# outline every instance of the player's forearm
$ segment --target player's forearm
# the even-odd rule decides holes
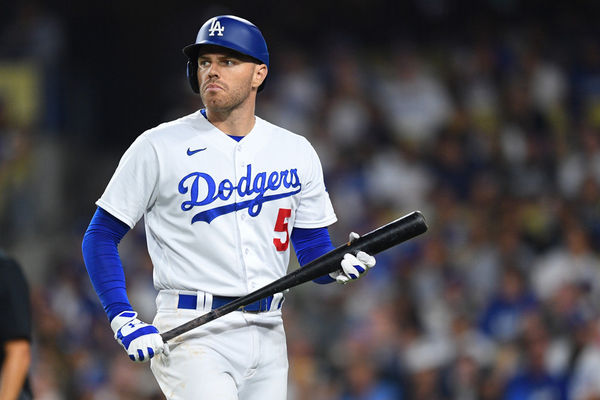
[[[17,399],[21,391],[31,362],[30,343],[26,339],[8,341],[4,346],[5,356],[1,369],[0,376],[0,400],[13,400]]]
[[[291,239],[300,265],[303,266],[334,249],[327,227],[322,228],[305,229],[299,228],[294,228],[291,235]],[[335,281],[329,276],[325,275],[314,280],[315,283],[324,284],[330,283]]]
[[[84,236],[82,244],[82,251],[86,267],[93,286],[110,320],[116,315],[123,311],[132,309],[126,294],[125,277],[121,260],[118,251],[118,244],[129,229],[126,225],[115,218],[102,209],[98,208]]]

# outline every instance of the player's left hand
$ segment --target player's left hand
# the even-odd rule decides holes
[[[141,321],[137,317],[137,313],[133,311],[123,311],[111,321],[111,327],[115,333],[115,338],[123,347],[127,352],[131,360],[137,362],[147,362],[156,355],[162,353],[168,356],[169,350],[168,344],[164,343],[156,327]]]
[[[360,250],[356,255],[349,253],[345,254],[341,262],[341,269],[330,274],[331,277],[335,279],[337,283],[345,284],[353,280],[356,280],[363,276],[365,273],[377,263],[374,257]],[[349,236],[349,242],[351,243],[360,237],[359,233],[351,232]]]

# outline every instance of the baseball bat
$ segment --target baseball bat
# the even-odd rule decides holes
[[[166,342],[192,329],[207,323],[239,308],[269,296],[312,280],[340,269],[340,263],[344,254],[349,253],[355,254],[359,251],[363,251],[371,255],[377,254],[394,246],[424,233],[428,228],[424,217],[419,211],[414,211],[358,238],[354,241],[340,246],[300,268],[265,286],[190,321],[161,334],[162,340]]]

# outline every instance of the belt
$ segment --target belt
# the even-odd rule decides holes
[[[236,309],[239,311],[255,313],[263,312],[272,310],[273,300],[274,302],[274,296],[270,296]],[[182,309],[197,309],[198,303],[198,295],[194,294],[184,294],[180,293],[178,296],[178,301],[177,308]],[[216,309],[237,299],[237,297],[230,297],[218,296],[212,295],[212,310]],[[273,310],[278,310],[281,308],[283,301],[283,296],[277,300],[276,306]]]

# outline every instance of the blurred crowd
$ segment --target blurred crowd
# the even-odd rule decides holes
[[[306,284],[288,291],[283,309],[288,340],[290,400],[485,399],[600,399],[600,209],[600,40],[582,35],[570,43],[533,24],[450,41],[442,37],[424,42],[405,38],[376,47],[338,38],[309,49],[291,47],[273,56],[272,73],[258,99],[257,115],[309,138],[321,158],[327,187],[339,220],[330,230],[334,243],[343,243],[351,230],[363,234],[414,210],[422,210],[430,230],[420,237],[377,255],[377,265],[364,279],[346,286]],[[0,102],[0,243],[27,260],[28,253],[40,240],[40,225],[47,241],[42,266],[31,273],[35,332],[32,383],[38,399],[162,399],[147,365],[133,365],[113,338],[106,317],[89,282],[80,252],[81,239],[100,193],[118,162],[113,153],[92,155],[95,169],[81,174],[100,179],[96,184],[61,183],[61,191],[46,183],[66,180],[45,174],[57,155],[63,162],[49,170],[67,175],[66,168],[90,168],[78,165],[72,143],[50,144],[34,127],[53,126],[52,121],[23,128],[7,119]],[[126,270],[130,300],[143,319],[152,320],[155,292],[141,223],[124,240],[119,248]],[[78,212],[59,210],[70,218],[44,224],[47,213],[36,208],[44,194],[36,191],[47,185],[51,204],[79,201]],[[199,109],[199,98],[186,93],[183,75],[179,101],[163,112],[165,121]],[[43,152],[32,143],[32,136],[46,143]]]

